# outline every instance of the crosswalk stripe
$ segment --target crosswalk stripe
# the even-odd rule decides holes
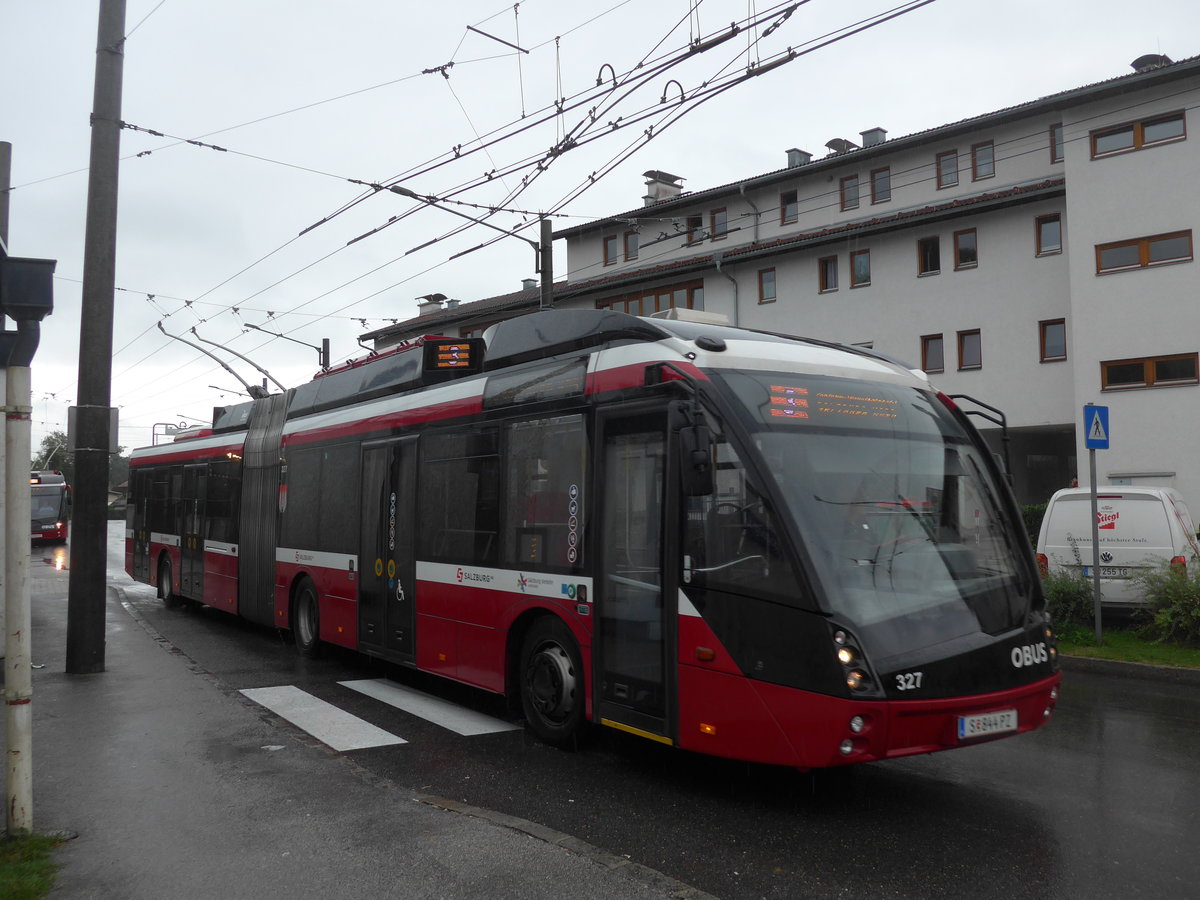
[[[342,685],[464,736],[470,736],[520,730],[520,726],[470,710],[449,702],[386,680],[385,679],[338,682]]]
[[[406,741],[293,686],[292,685],[240,690],[243,695],[287,720],[337,751],[344,751],[402,744]]]

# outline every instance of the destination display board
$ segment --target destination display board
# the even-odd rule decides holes
[[[800,423],[807,421],[820,421],[826,423],[850,420],[864,422],[896,419],[899,415],[899,401],[893,398],[864,392],[845,392],[796,384],[771,383],[768,387],[769,402],[766,412],[768,419],[773,421],[790,420]]]
[[[483,348],[481,339],[427,339],[423,346],[423,367],[426,373],[451,371],[464,372],[477,372],[482,370]]]

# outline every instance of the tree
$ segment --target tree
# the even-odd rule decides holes
[[[52,431],[43,438],[35,458],[31,462],[31,470],[57,470],[63,472],[68,483],[73,483],[74,465],[73,454],[68,452],[68,441],[66,433],[62,431]]]

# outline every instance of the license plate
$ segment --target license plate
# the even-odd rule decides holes
[[[1129,578],[1131,573],[1130,567],[1123,567],[1101,566],[1099,569],[1099,575],[1103,578]],[[1084,577],[1092,577],[1093,567],[1087,566],[1083,567]]]
[[[958,717],[958,736],[960,740],[966,740],[1015,731],[1018,727],[1017,711],[1013,709],[1007,709],[981,714]]]

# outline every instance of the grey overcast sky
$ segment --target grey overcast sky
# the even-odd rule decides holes
[[[389,192],[374,193],[353,182],[400,184],[419,193],[481,205],[459,210],[479,217],[488,206],[504,206],[490,221],[507,230],[552,210],[556,229],[640,207],[646,169],[671,171],[695,191],[784,167],[788,147],[823,155],[825,142],[879,125],[894,138],[1127,73],[1133,58],[1159,52],[1178,60],[1200,54],[1200,4],[1192,0],[935,0],[877,26],[815,50],[685,110],[670,102],[681,93],[695,103],[709,87],[880,14],[914,5],[898,0],[809,0],[784,19],[788,5],[761,0],[543,0],[422,3],[394,0],[128,0],[122,119],[170,137],[122,130],[112,402],[121,408],[121,444],[147,445],[155,424],[206,420],[214,406],[238,401],[238,382],[204,355],[162,336],[156,324],[196,342],[190,331],[247,355],[291,387],[315,373],[318,353],[303,346],[331,338],[334,362],[362,354],[357,335],[416,315],[416,297],[436,291],[466,302],[515,290],[535,272],[532,248],[510,237],[451,261],[450,257],[499,236],[480,226],[452,235],[463,220]],[[64,424],[75,393],[97,4],[80,0],[0,0],[0,138],[14,145],[9,249],[12,255],[58,259],[54,304],[33,369],[34,441]],[[627,77],[754,16],[761,24],[631,87]],[[568,134],[580,136],[576,147],[534,168]],[[259,373],[230,356],[229,363],[253,383]],[[294,339],[276,340],[244,326],[258,325]],[[369,238],[347,244],[397,216],[404,217]],[[560,247],[555,273],[565,275],[565,253]],[[227,152],[178,142],[191,138]]]

